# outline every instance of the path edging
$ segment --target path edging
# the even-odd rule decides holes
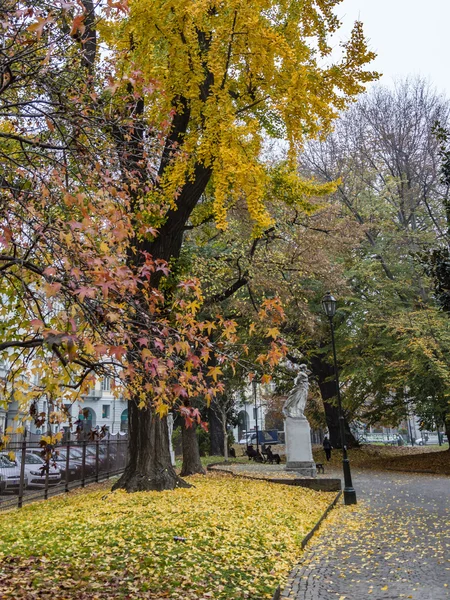
[[[233,472],[233,471],[217,467],[225,464],[222,462],[220,463],[211,463],[206,466],[207,470],[214,472],[225,473],[235,477],[278,484],[293,486],[302,487],[316,491],[333,492],[338,492],[342,486],[341,480],[337,478],[326,478],[316,479],[312,478],[296,479],[283,479],[275,477],[260,477],[247,474],[237,473]],[[244,463],[230,463],[233,464],[246,464]]]
[[[412,470],[397,468],[388,466],[384,469],[393,472],[408,473],[412,475],[417,474],[428,474],[441,476],[446,477],[450,476],[445,473],[441,473],[431,470],[418,470],[416,469],[412,471]]]
[[[309,541],[317,531],[322,523],[326,518],[330,512],[335,506],[342,495],[342,490],[340,490],[332,501],[327,507],[324,512],[319,519],[308,533],[304,537],[301,541],[301,545],[302,551]],[[282,587],[278,586],[273,595],[272,600],[281,600],[281,588]]]

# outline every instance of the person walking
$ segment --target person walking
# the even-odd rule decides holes
[[[323,442],[323,446],[326,456],[327,461],[330,461],[331,456],[331,452],[332,448],[330,441],[327,436],[325,436]]]

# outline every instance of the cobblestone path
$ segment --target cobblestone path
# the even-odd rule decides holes
[[[305,551],[302,563],[291,573],[288,584],[282,593],[282,598],[301,600],[391,600],[400,598],[418,600],[450,600],[450,478],[446,477],[367,471],[354,471],[353,479],[358,498],[358,505],[354,507],[340,507],[334,511]]]

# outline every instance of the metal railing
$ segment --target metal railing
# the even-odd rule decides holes
[[[95,439],[66,440],[54,446],[46,445],[41,442],[41,436],[30,434],[23,436],[21,441],[16,437],[9,442],[7,448],[0,452],[0,511],[16,507],[21,508],[24,504],[38,500],[47,499],[51,496],[63,493],[90,483],[98,482],[122,473],[127,463],[128,439],[125,434],[108,434],[104,437]]]

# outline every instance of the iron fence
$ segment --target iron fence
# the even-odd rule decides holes
[[[7,449],[0,452],[0,510],[21,507],[26,503],[48,498],[94,482],[98,482],[123,472],[127,462],[128,442],[127,436],[119,433],[114,435],[108,433],[105,437],[96,439],[66,440],[56,445],[44,444],[41,440],[41,435],[24,435],[20,441],[17,436],[8,443]]]

